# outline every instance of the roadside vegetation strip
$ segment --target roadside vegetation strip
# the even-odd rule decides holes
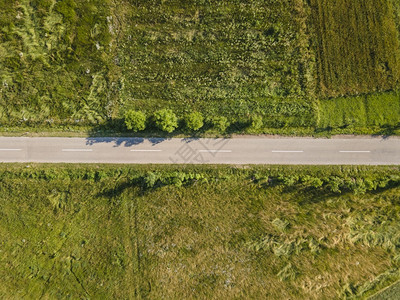
[[[0,269],[0,297],[5,298],[13,297],[17,293],[34,297],[62,297],[124,298],[130,295],[145,298],[185,298],[189,296],[201,298],[339,298],[368,295],[392,282],[399,274],[393,271],[399,267],[399,250],[397,246],[400,220],[398,197],[400,190],[399,167],[360,167],[352,166],[320,167],[248,166],[244,168],[225,166],[131,166],[24,164],[1,164],[0,169],[1,250],[0,261],[8,267]]]

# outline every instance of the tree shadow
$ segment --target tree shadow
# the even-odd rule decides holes
[[[140,185],[141,183],[140,179],[135,179],[133,180],[129,180],[119,184],[113,187],[103,191],[97,194],[96,196],[99,197],[113,198],[121,196],[122,193],[127,189],[132,187],[136,187]]]
[[[157,128],[150,123],[144,131],[134,132],[127,129],[123,119],[110,119],[95,125],[90,129],[89,133],[89,137],[93,138],[98,137],[135,137],[145,138],[151,136],[157,138],[171,138],[182,134],[186,132],[182,128],[178,127],[174,132],[170,133],[162,131]]]
[[[357,195],[353,191],[348,189],[344,189],[339,193],[331,191],[328,186],[325,186],[318,188],[307,186],[305,187],[293,186],[291,187],[284,187],[283,190],[284,193],[293,193],[298,196],[299,199],[304,199],[299,201],[299,205],[315,204],[323,202],[329,199],[337,199],[344,196],[349,195]],[[384,187],[377,187],[376,189],[367,191],[363,194],[358,195],[378,195],[384,192],[400,187],[400,182],[395,181],[391,181]]]
[[[331,127],[327,127],[323,128],[315,128],[314,133],[314,137],[324,137],[328,138],[332,137],[332,132],[333,128]]]
[[[381,130],[375,135],[373,136],[382,136],[383,139],[387,139],[392,136],[396,135],[396,131],[399,131],[400,129],[400,123],[396,124],[398,125],[385,125],[381,126]]]
[[[163,142],[169,140],[169,138],[151,138],[131,137],[90,137],[86,138],[86,145],[91,145],[103,143],[114,143],[114,147],[121,147],[119,146],[129,147],[141,144],[147,141],[151,143],[152,147]]]
[[[350,192],[346,192],[338,193],[333,192],[326,187],[315,188],[311,187],[302,187],[300,188],[294,189],[292,192],[296,195],[301,199],[298,203],[300,206],[312,204],[316,204],[324,202],[328,200],[329,199],[337,199],[349,193]]]
[[[249,120],[241,120],[231,123],[230,126],[227,128],[226,133],[229,134],[237,134],[242,133],[247,129],[248,129],[251,123]]]

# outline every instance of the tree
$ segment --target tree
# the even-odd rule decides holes
[[[204,118],[201,113],[197,112],[193,112],[186,116],[185,121],[187,128],[191,130],[196,131],[203,127],[204,123]]]
[[[222,133],[226,131],[227,128],[230,124],[227,118],[223,116],[215,116],[210,119],[211,123],[213,126],[215,128],[220,132]]]
[[[169,133],[173,132],[178,126],[178,119],[171,109],[161,109],[163,110],[156,111],[154,114],[154,118],[155,124],[160,130],[165,131]]]
[[[146,126],[146,116],[144,112],[138,111],[130,110],[125,113],[124,117],[124,121],[126,126],[128,130],[132,130],[135,132],[144,130]]]

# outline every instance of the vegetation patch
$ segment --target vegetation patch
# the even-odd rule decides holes
[[[10,1],[0,0],[0,131],[58,131],[70,128],[79,128],[83,131],[120,134],[143,130],[143,116],[137,127],[123,119],[131,111],[141,111],[152,120],[145,124],[145,134],[167,135],[174,129],[179,133],[220,134],[232,133],[309,135],[326,129],[347,126],[346,133],[379,133],[383,130],[397,135],[395,119],[400,117],[394,101],[386,101],[400,86],[400,5],[396,0],[360,1],[341,0],[334,4],[326,0],[254,0],[249,2],[225,0],[162,1],[92,0],[30,0]],[[359,118],[366,119],[352,121],[353,117],[341,114],[332,118],[329,105],[319,106],[318,102],[347,102],[346,107],[361,111],[359,97],[376,93],[377,97]],[[166,127],[154,124],[154,113],[161,110],[171,110],[178,118],[176,126]],[[204,115],[204,122],[188,123],[189,115],[194,112]],[[381,110],[393,113],[380,115]],[[222,126],[218,120],[226,120]],[[389,125],[394,130],[385,130]]]
[[[367,132],[374,128],[380,130],[385,134],[385,127],[390,135],[390,131],[399,133],[400,125],[400,96],[399,92],[387,92],[354,97],[345,97],[326,100],[321,100],[319,106],[320,115],[318,125],[319,128],[325,128],[336,131],[350,132],[356,130],[363,130]]]
[[[1,269],[0,298],[20,297],[47,298],[191,298],[293,298],[300,299],[365,297],[397,280],[400,276],[399,226],[400,222],[399,189],[399,167],[365,167],[345,166],[317,167],[248,166],[244,168],[208,166],[174,166],[34,165],[3,165],[0,169],[0,263],[6,267]]]

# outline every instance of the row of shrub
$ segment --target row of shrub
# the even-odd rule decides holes
[[[161,109],[148,116],[144,112],[132,110],[127,111],[124,116],[124,123],[127,129],[134,132],[142,131],[149,127],[154,127],[159,130],[169,133],[171,133],[177,129],[180,125],[180,121],[183,121],[183,128],[193,132],[198,131],[205,127],[209,127],[213,128],[219,132],[224,133],[231,124],[227,117],[221,116],[204,117],[200,112],[192,112],[186,115],[180,120],[174,112],[170,109]],[[249,118],[247,126],[252,129],[258,130],[264,127],[263,117],[260,115],[254,115]]]
[[[376,178],[365,176],[351,176],[347,175],[341,176],[332,174],[329,176],[313,176],[308,174],[294,175],[285,174],[265,176],[256,173],[252,176],[253,182],[263,185],[271,186],[274,185],[280,185],[284,187],[290,187],[318,189],[322,189],[332,193],[337,193],[337,194],[349,192],[356,195],[363,194],[381,189],[389,188],[400,184],[400,176],[392,174],[390,175],[383,175]],[[217,179],[233,180],[230,176],[208,176],[204,173],[174,171],[176,172],[148,172],[138,178],[142,186],[146,190],[171,185],[178,187],[192,184],[197,181],[208,182],[208,180]]]
[[[73,168],[69,167],[37,167],[28,165],[24,167],[10,167],[4,166],[0,171],[0,181],[10,179],[30,179],[50,181],[59,180],[66,182],[73,180],[85,180],[95,182],[100,182],[114,180],[127,180],[131,186],[139,186],[146,190],[172,185],[177,187],[189,185],[198,182],[211,182],[225,180],[234,181],[240,178],[247,178],[254,184],[262,188],[279,185],[285,188],[308,189],[323,191],[330,193],[343,193],[348,192],[356,194],[362,194],[373,191],[398,186],[400,182],[400,177],[397,169],[392,169],[388,167],[350,167],[338,166],[322,167],[288,166],[282,167],[276,166],[265,168],[253,167],[245,170],[231,167],[220,167],[216,168],[193,166],[186,166],[185,169],[164,166],[156,169],[147,166],[125,167],[98,167],[89,166]]]
[[[281,175],[275,176],[261,175],[256,173],[252,177],[252,179],[255,183],[263,185],[281,185],[285,187],[303,187],[317,189],[324,189],[330,192],[335,193],[350,192],[356,194],[364,194],[379,189],[383,189],[400,184],[400,175],[389,175],[381,176],[378,178],[351,176],[346,175],[344,176],[337,176],[335,175],[319,177],[307,175]]]

